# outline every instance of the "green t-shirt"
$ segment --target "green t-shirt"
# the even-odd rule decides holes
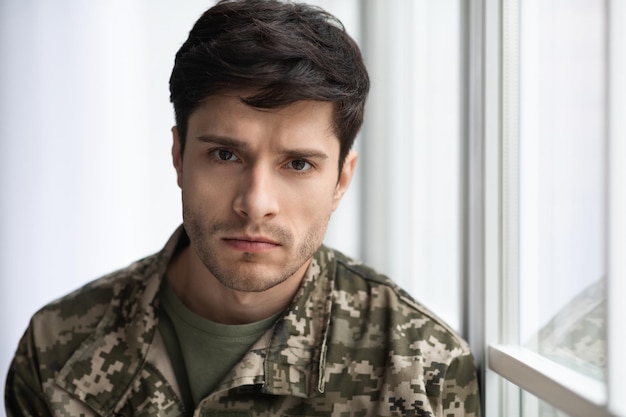
[[[207,320],[190,311],[175,294],[165,279],[161,289],[160,296],[163,308],[159,322],[159,329],[167,347],[187,410],[193,410],[201,400],[213,391],[225,376],[250,348],[274,323],[278,314],[258,322],[242,325],[224,325]]]

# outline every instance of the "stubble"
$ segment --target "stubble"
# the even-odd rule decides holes
[[[293,277],[304,264],[309,261],[322,243],[331,214],[313,220],[301,239],[297,241],[292,232],[285,228],[274,224],[254,225],[247,223],[242,219],[229,222],[217,222],[209,224],[202,223],[202,216],[190,209],[187,205],[183,203],[183,217],[185,229],[190,239],[192,248],[208,270],[221,284],[230,289],[245,292],[262,292],[274,287]],[[283,257],[278,265],[270,262],[264,254],[260,254],[244,252],[237,261],[231,262],[225,259],[220,259],[220,245],[219,236],[238,235],[247,233],[264,236],[281,244],[277,250],[283,251]]]

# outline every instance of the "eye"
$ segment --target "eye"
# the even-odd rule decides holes
[[[235,161],[238,159],[234,153],[225,149],[219,149],[212,151],[213,156],[220,161]]]
[[[312,166],[310,163],[305,160],[301,159],[291,160],[287,165],[287,167],[296,171],[300,171],[301,172],[311,170]]]

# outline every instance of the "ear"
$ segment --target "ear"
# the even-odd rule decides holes
[[[178,131],[175,125],[171,130],[173,138],[172,151],[172,156],[173,164],[175,168],[177,175],[177,180],[178,186],[182,188],[182,154],[181,143]]]
[[[332,207],[333,211],[337,208],[341,199],[347,190],[350,184],[355,168],[358,157],[357,153],[353,150],[351,150],[346,157],[339,178],[334,194],[333,199],[333,203]]]

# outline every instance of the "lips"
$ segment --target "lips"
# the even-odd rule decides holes
[[[281,245],[277,242],[268,238],[260,236],[238,236],[236,237],[231,237],[223,238],[222,241],[229,247],[236,250],[247,252],[262,252],[269,251]]]

